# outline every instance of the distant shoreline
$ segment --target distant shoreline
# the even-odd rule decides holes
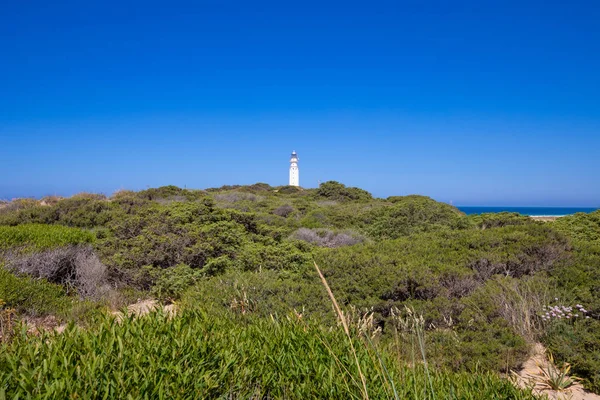
[[[547,222],[551,222],[556,220],[559,218],[564,217],[567,215],[555,216],[548,216],[541,215],[537,216],[528,216],[532,219],[538,221]]]
[[[535,219],[546,218],[556,218],[571,215],[582,212],[585,213],[590,213],[596,211],[598,207],[539,207],[517,206],[457,206],[458,209],[468,215],[478,214],[507,212],[512,213],[517,213],[525,216],[529,216]]]

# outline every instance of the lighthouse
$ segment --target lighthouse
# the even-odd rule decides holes
[[[290,163],[289,180],[289,185],[292,186],[299,186],[299,177],[298,158],[297,154],[294,150],[291,155]]]

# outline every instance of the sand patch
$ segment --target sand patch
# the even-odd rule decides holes
[[[556,372],[556,366],[550,364],[546,350],[543,345],[538,343],[534,347],[532,354],[528,360],[524,363],[521,370],[513,376],[515,383],[518,387],[525,388],[532,388],[535,394],[544,396],[545,394],[549,399],[558,400],[600,400],[600,396],[586,391],[580,383],[576,382],[571,386],[561,391],[552,390],[544,383],[546,379],[542,370],[543,369],[553,368]]]

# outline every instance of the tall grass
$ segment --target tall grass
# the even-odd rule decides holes
[[[183,310],[176,319],[160,312],[145,317],[127,317],[120,323],[109,317],[99,320],[91,328],[83,330],[71,324],[62,335],[44,334],[34,338],[20,331],[11,343],[0,346],[0,398],[148,398],[167,399],[216,398],[319,398],[364,399],[362,385],[351,380],[347,376],[358,376],[360,366],[370,398],[379,399],[392,397],[376,360],[370,355],[367,347],[354,337],[349,338],[355,345],[355,357],[349,352],[348,337],[345,332],[327,329],[304,322],[294,317],[279,319],[254,319],[247,316],[237,318],[209,315],[199,310]],[[425,379],[422,364],[410,368],[394,363],[390,354],[382,349],[376,349],[396,387],[398,399],[433,399],[432,392],[426,386],[431,385],[447,399],[534,399],[531,394],[514,388],[509,382],[489,374],[474,375],[441,371],[432,372],[430,382]]]

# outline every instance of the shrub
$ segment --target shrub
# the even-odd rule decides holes
[[[562,217],[553,222],[552,225],[556,230],[575,240],[587,242],[595,242],[600,243],[600,210],[588,214],[584,213],[577,213],[573,215]]]
[[[335,181],[329,181],[320,184],[316,192],[318,197],[341,201],[348,200],[356,201],[365,200],[371,200],[372,196],[370,193],[362,189],[351,187],[346,187],[345,185]]]
[[[176,299],[190,286],[199,281],[203,274],[201,271],[193,269],[189,266],[184,264],[180,264],[171,268],[159,269],[161,268],[146,267],[145,270],[151,278],[151,293],[160,299]]]
[[[300,188],[295,186],[291,186],[287,185],[285,186],[283,186],[277,189],[277,192],[281,194],[296,194],[301,192],[303,190]]]
[[[331,324],[335,321],[324,289],[316,282],[309,265],[301,270],[308,275],[289,273],[265,268],[259,271],[246,271],[228,270],[223,274],[204,279],[186,291],[182,297],[182,305],[193,308],[210,308],[214,313],[241,312],[257,316],[266,317],[273,315],[285,316],[294,309],[305,317],[317,321],[326,321]]]
[[[259,183],[261,182],[246,186],[241,186],[238,190],[253,192],[270,192],[274,190],[274,188],[268,184],[266,183]]]
[[[273,214],[286,218],[291,214],[294,212],[294,208],[290,205],[286,204],[279,207],[273,211]]]
[[[321,247],[335,248],[345,246],[350,246],[364,242],[365,239],[356,233],[352,232],[344,232],[336,233],[328,229],[316,229],[300,228],[291,235],[293,239],[304,241]]]
[[[479,229],[487,229],[515,225],[535,224],[537,222],[531,218],[517,213],[505,212],[498,213],[486,213],[478,215],[472,215],[468,217]]]
[[[63,200],[63,197],[51,195],[52,196],[46,196],[41,199],[39,203],[41,205],[49,206],[53,206],[57,204],[59,201]]]
[[[152,188],[138,192],[136,195],[141,198],[154,201],[161,200],[169,200],[173,201],[176,199],[190,201],[198,200],[205,196],[205,192],[200,190],[194,190],[182,189],[173,185],[156,188]]]
[[[235,258],[235,264],[245,271],[258,271],[264,269],[269,269],[285,271],[295,271],[302,270],[310,260],[310,255],[307,250],[294,243],[284,242],[276,246],[257,243],[250,243],[243,247]]]
[[[542,339],[548,348],[559,362],[567,362],[572,364],[572,373],[577,376],[583,379],[584,386],[589,390],[600,393],[600,320],[592,318],[584,318],[573,321],[563,319],[558,321],[554,321],[547,325],[547,329]]]
[[[14,199],[9,202],[3,201],[0,210],[0,214],[6,214],[10,212],[28,209],[36,207],[39,205],[38,201],[34,199],[30,198],[22,198],[18,199]]]
[[[241,201],[257,202],[265,199],[261,196],[259,196],[252,193],[240,192],[228,192],[230,193],[215,194],[214,199],[218,202],[231,203],[235,203]]]
[[[18,313],[36,317],[52,314],[61,314],[70,306],[71,302],[67,296],[63,287],[59,285],[50,283],[44,280],[34,278],[27,276],[17,276],[0,266],[0,299],[9,307],[15,309]]]
[[[98,297],[106,288],[107,277],[106,268],[97,257],[90,246],[73,245],[49,250],[38,253],[8,257],[7,268],[19,274],[26,274],[38,279],[42,278],[50,282],[63,285],[69,290],[74,288],[81,297]]]
[[[425,196],[414,196],[396,197],[387,200],[393,205],[376,209],[370,212],[369,218],[372,222],[367,229],[371,236],[380,239],[392,239],[421,232],[436,231],[457,227],[463,227],[467,225],[466,220],[463,215],[455,208],[447,204],[437,202]]]
[[[106,195],[102,194],[86,192],[81,192],[72,196],[71,199],[75,199],[96,200],[105,200],[107,199]]]

